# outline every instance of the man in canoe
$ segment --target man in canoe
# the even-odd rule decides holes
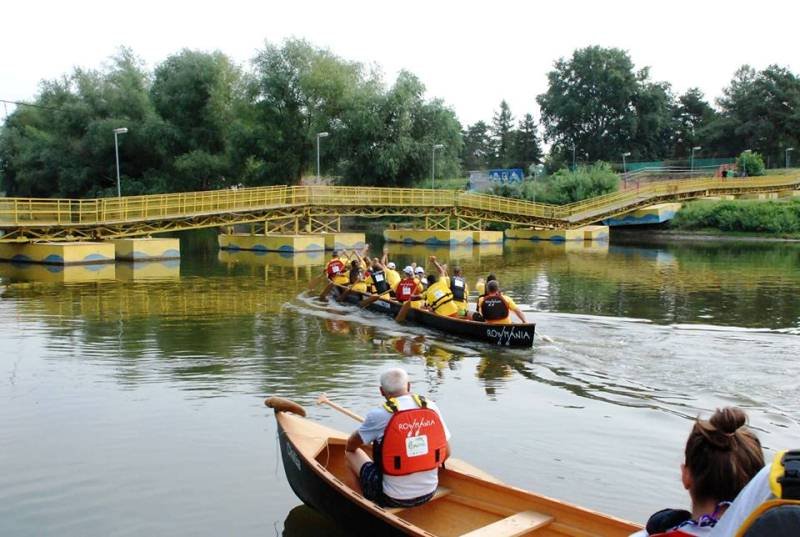
[[[510,297],[503,295],[500,291],[498,280],[494,279],[486,282],[486,293],[478,298],[477,310],[486,322],[494,324],[513,324],[510,315],[512,311],[523,324],[527,322],[523,312],[519,308]]]
[[[453,300],[461,317],[467,317],[469,309],[468,304],[469,288],[463,276],[461,268],[457,266],[453,268],[453,272],[452,276],[449,275],[446,265],[443,265],[438,262],[435,256],[431,256],[430,260],[438,270],[439,276],[445,280],[453,295]]]
[[[418,279],[414,277],[414,269],[410,266],[406,266],[403,271],[404,277],[399,282],[395,290],[396,299],[401,302],[404,302],[410,300],[412,296],[421,294],[423,290]]]
[[[332,282],[341,285],[347,285],[348,281],[347,266],[348,259],[342,255],[344,253],[339,250],[334,250],[331,258],[327,264],[325,269],[325,273],[328,279]]]
[[[349,436],[345,449],[348,466],[357,475],[364,496],[380,505],[388,507],[411,507],[423,504],[432,498],[438,486],[438,468],[443,465],[450,451],[449,444],[450,434],[435,403],[412,393],[407,371],[399,368],[386,370],[380,377],[380,393],[387,399],[383,405],[369,411],[362,425]],[[369,443],[373,444],[374,462],[360,447]]]
[[[430,310],[439,315],[450,317],[460,317],[459,308],[453,300],[453,293],[450,289],[448,281],[445,277],[441,277],[434,273],[432,273],[427,276],[428,286],[421,294],[410,297],[412,301],[423,299]]]

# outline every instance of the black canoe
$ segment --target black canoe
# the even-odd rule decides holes
[[[427,327],[437,329],[449,334],[502,346],[529,348],[533,345],[536,323],[517,324],[491,324],[487,323],[441,316],[422,309],[413,308],[408,311],[406,321]],[[377,300],[366,307],[371,311],[381,313],[396,317],[402,306],[400,302],[388,298]],[[373,295],[371,294],[350,291],[345,295],[344,300],[349,303],[356,304]],[[344,286],[334,284],[332,294],[338,297],[348,289]]]
[[[439,470],[439,487],[432,500],[422,506],[411,508],[383,508],[363,497],[353,474],[348,470],[344,453],[347,435],[306,418],[302,407],[286,399],[271,397],[264,402],[275,410],[282,461],[288,481],[293,491],[305,504],[330,517],[352,534],[371,536],[455,537],[459,536],[506,537],[513,536],[558,537],[571,536],[592,537],[626,537],[641,528],[635,524],[574,505],[503,484],[480,470],[454,458],[448,459],[447,468]]]

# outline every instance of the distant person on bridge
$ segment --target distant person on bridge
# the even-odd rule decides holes
[[[492,324],[513,324],[509,313],[513,312],[523,324],[527,322],[523,312],[519,308],[510,297],[505,296],[501,293],[498,281],[494,279],[486,282],[486,294],[479,297],[478,302],[477,309],[485,321]]]

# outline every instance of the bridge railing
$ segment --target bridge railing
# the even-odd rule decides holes
[[[273,208],[306,206],[441,207],[461,207],[488,212],[556,220],[600,214],[650,198],[707,190],[746,187],[797,187],[800,179],[787,176],[771,176],[756,178],[713,178],[665,181],[645,184],[638,188],[613,193],[566,205],[558,206],[496,196],[446,190],[369,187],[297,186],[277,186],[99,199],[52,199],[0,198],[0,227],[96,225],[177,219],[201,215],[266,210]]]

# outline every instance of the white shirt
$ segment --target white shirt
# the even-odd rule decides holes
[[[438,469],[429,470],[402,476],[383,475],[383,492],[389,497],[401,500],[420,497],[435,491],[438,485]],[[364,443],[368,444],[383,437],[384,431],[391,418],[392,414],[382,407],[371,409],[367,414],[365,420],[358,430],[359,435]],[[411,395],[405,395],[396,398],[398,410],[405,410],[418,408]],[[427,407],[438,413],[445,432],[445,437],[449,441],[451,435],[438,408],[434,402],[427,400]]]

